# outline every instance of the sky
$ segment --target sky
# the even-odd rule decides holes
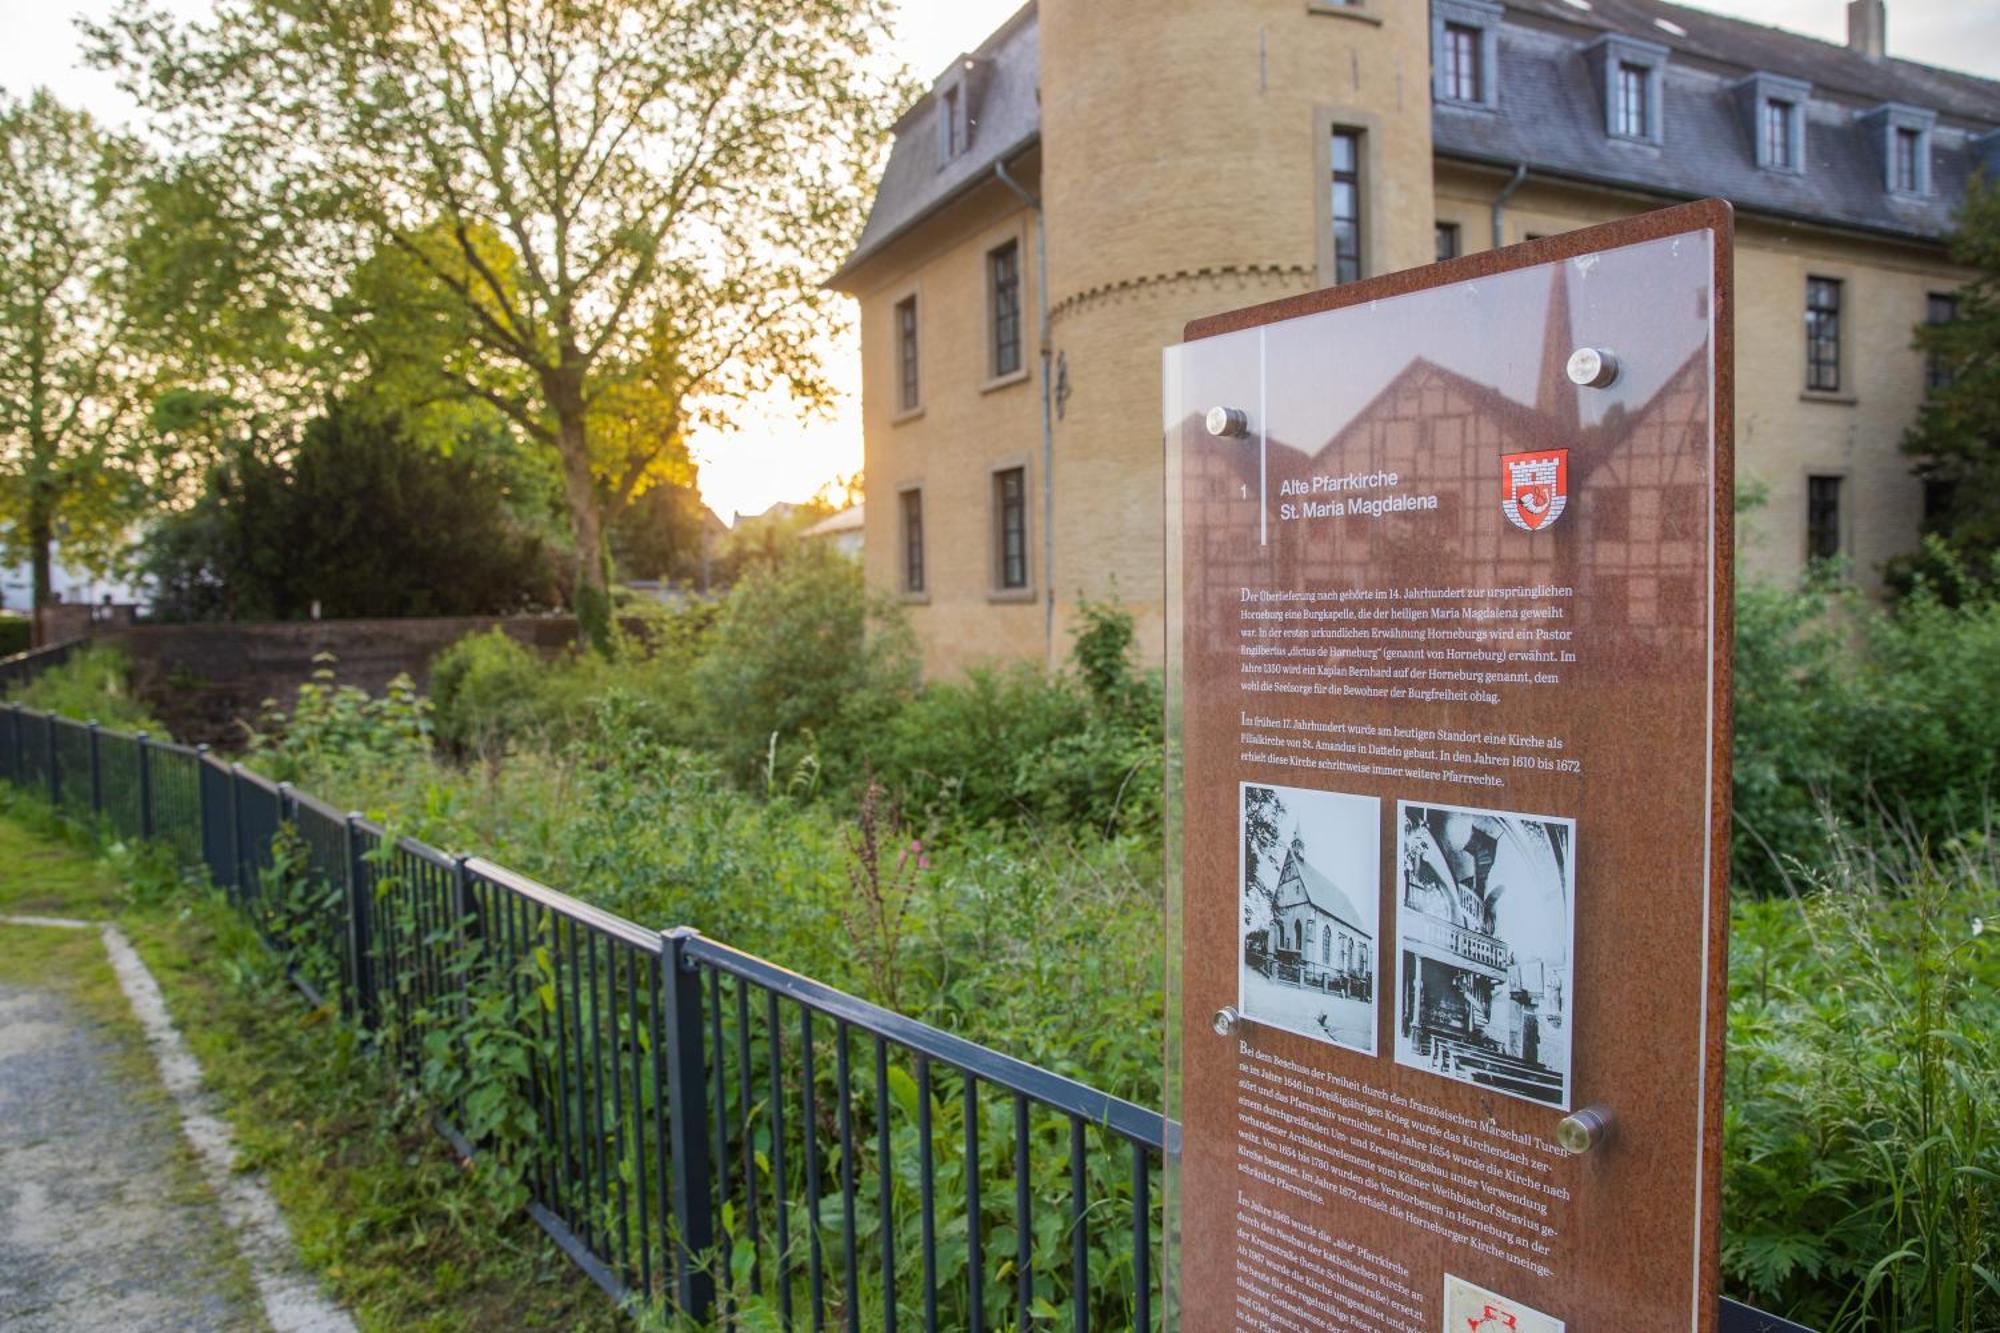
[[[850,328],[825,340],[826,364],[842,395],[832,415],[805,416],[782,393],[765,397],[740,414],[736,431],[699,433],[692,443],[705,499],[727,522],[735,512],[758,513],[775,501],[805,499],[825,484],[862,469],[859,335]],[[86,106],[108,122],[126,123],[135,109],[108,76],[81,68],[75,18],[102,17],[116,0],[0,0],[7,37],[0,49],[0,88],[15,96],[38,84],[48,85],[65,101]],[[1988,0],[1889,0],[1889,54],[2000,78],[2000,4]],[[901,0],[897,42],[900,55],[919,77],[927,80],[942,70],[955,55],[974,47],[1019,6],[1021,0]],[[1837,41],[1845,41],[1845,0],[1708,0],[1700,7]],[[209,10],[208,0],[156,0],[177,13],[194,18]]]

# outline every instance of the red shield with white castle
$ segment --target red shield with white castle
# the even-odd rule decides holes
[[[1502,508],[1510,522],[1522,530],[1533,532],[1550,526],[1563,514],[1567,499],[1567,449],[1505,455],[1501,457],[1503,489]]]

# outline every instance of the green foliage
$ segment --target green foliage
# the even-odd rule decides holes
[[[1904,447],[1942,505],[1931,521],[1932,530],[1984,581],[1990,581],[2000,549],[2000,179],[1988,175],[1973,181],[1960,204],[1951,245],[1953,260],[1975,275],[1959,289],[1956,318],[1945,325],[1917,327],[1916,343],[1945,373],[1948,382],[1932,390],[1915,425],[1905,434]]]
[[[249,446],[232,449],[191,509],[159,520],[148,539],[147,570],[155,581],[157,614],[169,619],[303,619],[317,606],[325,617],[494,614],[553,604],[559,593],[550,558],[538,536],[521,530],[510,514],[505,479],[476,447],[445,455],[413,446],[397,424],[338,407],[308,424],[296,448],[274,455]]]
[[[55,713],[80,721],[97,720],[106,727],[129,731],[148,731],[157,736],[165,736],[165,731],[131,689],[131,664],[117,649],[91,645],[75,651],[60,665],[45,670],[24,686],[12,692],[8,697],[28,708]]]
[[[66,555],[101,570],[120,552],[127,526],[144,505],[143,482],[150,470],[136,429],[138,368],[126,345],[129,317],[120,258],[135,215],[134,184],[144,166],[136,143],[99,127],[88,114],[66,108],[41,89],[23,104],[0,96],[0,552],[32,561],[34,605],[49,602],[51,549],[59,534]]]
[[[14,615],[0,615],[0,657],[12,656],[29,651],[32,639],[32,623],[27,617]]]
[[[929,685],[896,714],[870,756],[889,784],[944,815],[978,822],[1019,820],[1155,835],[1159,825],[1162,705],[1158,673],[1140,673],[1132,664],[1133,623],[1129,614],[1113,604],[1083,604],[1069,674],[1052,680],[1030,667],[973,671],[962,681]]]
[[[275,700],[267,701],[249,747],[259,772],[273,780],[301,784],[342,771],[397,767],[423,761],[431,752],[430,705],[407,676],[398,676],[379,697],[353,686],[338,685],[331,655],[321,654],[312,679],[300,686],[291,710],[282,709]]]
[[[746,779],[761,774],[767,786],[813,752],[842,778],[852,779],[851,761],[915,690],[917,669],[912,636],[890,607],[869,597],[856,563],[819,546],[799,546],[779,562],[753,570],[731,590],[694,672],[704,734],[728,771]]]
[[[2000,951],[1986,925],[2000,910],[1994,843],[1976,833],[1935,859],[1893,844],[1836,841],[1825,869],[1800,876],[1798,898],[1739,903],[1733,929],[1726,1149],[1724,1270],[1733,1289],[1760,1305],[1831,1333],[1883,1329],[1989,1330],[2000,1326],[2000,1088]]]

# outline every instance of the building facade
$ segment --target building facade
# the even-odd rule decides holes
[[[1265,938],[1262,958],[1250,960],[1277,980],[1367,1000],[1373,997],[1373,938],[1347,894],[1307,860],[1302,839],[1295,833],[1286,852],[1275,889],[1272,919]]]
[[[1885,56],[1883,0],[1853,0],[1846,47],[1651,0],[1050,0],[1036,0],[949,69],[903,117],[864,237],[833,283],[861,302],[868,502],[864,561],[871,585],[906,602],[933,673],[1006,659],[1059,663],[1078,601],[1115,598],[1138,614],[1142,639],[1157,655],[1163,606],[1160,353],[1194,317],[1719,193],[1737,212],[1738,481],[1761,501],[1742,525],[1743,562],[1751,573],[1789,575],[1815,557],[1844,556],[1865,587],[1918,538],[1925,495],[1899,445],[1933,374],[1911,342],[1916,324],[1948,317],[1960,281],[1943,248],[1954,207],[1976,170],[2000,168],[2000,84]]]

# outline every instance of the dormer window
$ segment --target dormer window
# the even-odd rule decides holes
[[[937,108],[939,167],[947,166],[968,150],[976,123],[971,106],[973,95],[972,78],[978,63],[970,58],[961,58],[936,83],[934,93]]]
[[[1663,78],[1668,48],[1615,33],[1599,40],[1588,52],[1604,97],[1607,133],[1614,138],[1659,145],[1663,139]]]
[[[1500,5],[1484,0],[1435,0],[1432,8],[1433,96],[1439,103],[1490,108],[1497,104],[1496,94],[1499,26],[1504,13]]]
[[[1902,104],[1888,104],[1869,114],[1863,123],[1873,122],[1878,128],[1884,173],[1884,186],[1891,194],[1917,198],[1931,194],[1931,132],[1936,120],[1935,112]]]
[[[1805,171],[1805,125],[1811,86],[1803,81],[1759,72],[1737,86],[1752,143],[1756,164],[1762,169],[1797,174]]]

